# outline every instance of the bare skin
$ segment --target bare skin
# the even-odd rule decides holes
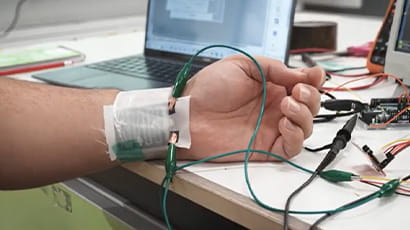
[[[259,113],[262,94],[261,77],[254,63],[242,56],[236,55],[217,62],[198,73],[186,87],[184,94],[191,95],[191,125],[192,147],[188,150],[179,150],[178,158],[192,160],[236,150],[245,149],[254,130]],[[304,69],[296,70],[290,69],[280,62],[266,57],[256,57],[265,72],[267,83],[267,98],[265,104],[265,112],[261,127],[255,141],[253,148],[279,154],[286,158],[291,158],[300,152],[305,139],[311,135],[313,126],[313,117],[320,109],[320,95],[317,89],[324,82],[324,72],[319,68]],[[219,161],[240,161],[244,159],[242,154],[216,160]],[[268,160],[274,160],[264,155],[254,154],[251,159],[259,161]]]
[[[66,88],[1,78],[0,83],[0,189],[17,189],[35,187],[85,175],[118,166],[119,162],[109,160],[103,129],[103,106],[112,104],[118,91],[114,90],[90,90]],[[204,69],[189,82],[184,93],[191,95],[191,120],[192,148],[188,150],[178,150],[178,159],[199,159],[232,150],[244,149],[254,128],[261,98],[261,84],[254,65],[241,56],[234,56],[218,62]],[[323,72],[319,69],[289,70],[281,63],[271,59],[258,57],[267,75],[269,83],[265,117],[259,134],[256,139],[255,148],[275,152],[289,158],[299,153],[304,139],[310,135],[312,130],[312,117],[319,109],[319,95],[314,88],[320,86],[323,80]],[[232,161],[243,160],[240,156],[220,160],[223,161]],[[251,160],[268,160],[263,156],[255,155]],[[300,109],[292,113],[292,107],[295,103]]]
[[[0,111],[0,159],[0,188],[9,189],[32,187],[55,182],[106,169],[118,165],[118,162],[111,162],[105,153],[106,151],[105,139],[103,131],[103,105],[112,104],[118,92],[113,90],[85,90],[66,88],[0,78],[0,96],[1,100]]]

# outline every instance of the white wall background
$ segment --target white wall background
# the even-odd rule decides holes
[[[38,40],[48,40],[82,36],[109,31],[116,32],[126,30],[142,30],[145,25],[145,17],[148,0],[28,0],[21,6],[20,17],[15,29],[5,38],[0,38],[0,48],[6,46],[22,43],[38,42]],[[13,18],[18,0],[0,0],[0,35],[6,29],[11,22]]]

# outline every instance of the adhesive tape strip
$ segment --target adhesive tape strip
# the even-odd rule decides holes
[[[337,46],[337,23],[333,22],[323,21],[301,21],[299,22],[295,22],[293,26],[291,45],[291,49],[314,48],[323,48],[327,49],[336,50]]]

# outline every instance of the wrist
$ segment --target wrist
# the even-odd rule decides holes
[[[108,146],[108,152],[111,160],[118,160],[121,162],[126,162],[156,159],[165,159],[169,135],[171,131],[178,131],[180,135],[177,147],[190,147],[189,122],[189,98],[182,98],[178,99],[176,107],[176,112],[172,114],[168,114],[168,98],[172,88],[162,88],[160,89],[153,89],[134,91],[120,92],[112,105],[104,106],[104,111],[105,133]]]

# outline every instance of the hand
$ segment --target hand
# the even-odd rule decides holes
[[[250,138],[254,130],[260,109],[263,88],[260,75],[254,63],[246,57],[241,55],[235,55],[219,61],[205,68],[195,75],[187,84],[184,91],[184,95],[191,95],[190,116],[190,125],[192,144],[190,150],[178,149],[178,159],[186,159],[193,160],[237,150],[246,149]],[[317,89],[324,82],[324,71],[319,68],[290,69],[280,62],[266,57],[255,57],[265,72],[267,84],[267,93],[264,117],[252,148],[266,151],[281,155],[286,158],[291,158],[301,151],[304,139],[311,135],[313,124],[313,116],[317,114],[320,106],[320,95]],[[244,159],[244,154],[239,154],[217,160],[218,161],[240,161]],[[251,160],[261,161],[274,159],[260,154],[253,154]]]

